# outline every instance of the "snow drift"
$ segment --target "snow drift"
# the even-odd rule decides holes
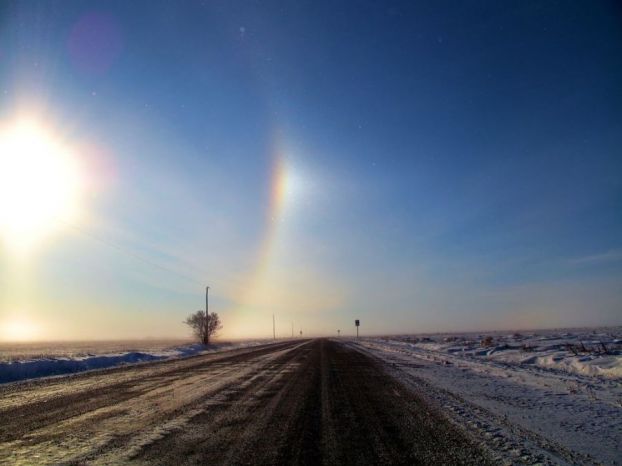
[[[5,383],[50,376],[63,375],[98,369],[103,369],[127,364],[131,364],[176,358],[182,358],[204,353],[209,353],[257,345],[262,342],[255,341],[232,344],[228,343],[214,344],[207,346],[200,344],[189,345],[158,351],[149,352],[131,351],[113,354],[91,354],[79,357],[54,357],[12,361],[8,362],[0,362],[0,383]]]

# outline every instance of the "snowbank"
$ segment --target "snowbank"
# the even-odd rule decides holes
[[[91,354],[81,357],[55,357],[13,361],[9,362],[0,362],[0,383],[5,383],[50,376],[69,374],[91,370],[108,368],[122,365],[176,358],[184,358],[198,354],[215,352],[257,345],[263,343],[258,341],[234,343],[223,343],[207,346],[200,344],[189,345],[158,351],[142,352],[134,351],[112,354],[95,355]]]
[[[42,359],[38,360],[18,361],[0,364],[0,383],[4,383],[47,376],[66,374],[95,369],[101,369],[115,366],[123,364],[152,361],[165,358],[165,356],[157,356],[146,353],[134,352],[117,355],[94,356],[77,359],[61,358]]]
[[[406,347],[415,351],[427,353],[430,357],[434,355],[451,357],[497,365],[531,366],[537,369],[557,371],[593,377],[603,377],[613,379],[622,378],[622,344],[620,338],[621,328],[614,328],[601,332],[587,331],[563,332],[547,331],[524,334],[515,333],[511,334],[496,333],[488,334],[446,334],[426,336],[404,336],[381,339],[386,343],[400,347]]]
[[[620,446],[622,442],[622,327],[602,329],[551,330],[514,333],[507,332],[392,336],[383,338],[364,338],[346,343],[359,350],[370,353],[385,362],[389,372],[439,405],[452,421],[464,427],[500,456],[496,461],[501,464],[620,464]]]

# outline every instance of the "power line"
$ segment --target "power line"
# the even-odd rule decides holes
[[[165,266],[132,251],[126,247],[113,240],[108,239],[88,231],[74,224],[61,220],[58,221],[73,229],[77,233],[82,235],[132,257],[133,258],[144,263],[180,277],[190,281],[196,284],[204,285],[204,281],[197,279],[172,268]],[[166,255],[182,263],[186,263],[188,266],[198,270],[199,273],[210,281],[214,281],[208,272],[189,262],[187,259],[157,250],[155,251],[161,254]],[[236,287],[245,286],[245,282],[244,278],[239,278],[231,275],[225,276],[219,274],[217,281],[224,284],[228,284]]]
[[[119,251],[147,264],[191,281],[198,284],[202,285],[205,283],[173,269],[159,264],[136,253],[126,248],[111,240],[100,237],[81,228],[76,225],[65,222],[66,224],[77,232],[89,238]]]

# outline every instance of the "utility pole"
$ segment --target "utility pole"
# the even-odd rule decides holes
[[[206,300],[205,321],[205,327],[206,325],[205,332],[205,339],[204,344],[209,344],[209,317],[208,302],[209,286],[206,286]]]
[[[273,337],[274,341],[276,339],[275,332],[275,317],[273,313]]]
[[[337,330],[338,334],[338,337],[340,337],[340,329]]]
[[[292,339],[294,336],[294,324],[292,321],[292,327],[291,325],[292,331]]]

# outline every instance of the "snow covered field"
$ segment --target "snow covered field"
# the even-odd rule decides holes
[[[5,383],[49,376],[69,374],[88,370],[108,368],[121,365],[185,357],[258,345],[266,342],[259,340],[255,341],[219,342],[206,346],[199,344],[193,344],[187,341],[146,340],[144,341],[120,341],[19,344],[0,344],[0,383]]]
[[[462,334],[450,334],[429,336],[407,336],[391,338],[418,349],[441,354],[453,355],[469,360],[492,363],[499,365],[528,366],[590,376],[601,376],[611,378],[622,378],[622,328],[616,328],[593,330],[568,330],[514,333]]]
[[[411,335],[381,338],[365,338],[350,344],[384,361],[395,375],[425,394],[458,424],[466,428],[494,451],[503,453],[498,458],[501,462],[583,464],[621,464],[622,455],[622,327],[592,330],[588,329],[510,333]]]

